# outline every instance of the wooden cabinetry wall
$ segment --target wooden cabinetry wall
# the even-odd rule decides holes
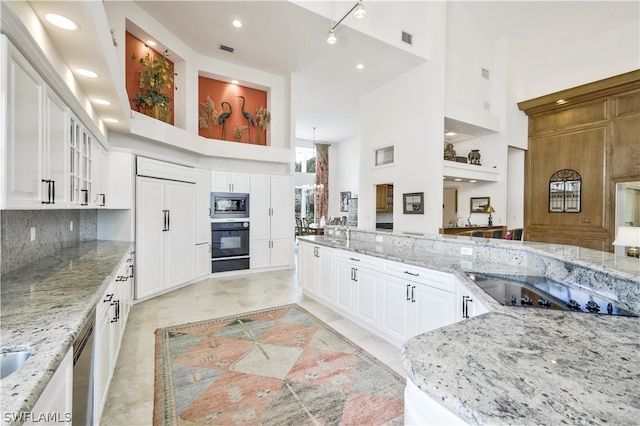
[[[619,182],[640,180],[640,70],[631,72],[517,104],[529,117],[529,147],[525,154],[524,221],[526,240],[559,244],[567,244],[612,252],[615,233],[615,184]],[[549,178],[560,169],[573,169],[582,176],[582,194],[581,209],[579,213],[549,212]],[[560,99],[565,100],[564,104],[557,104]]]

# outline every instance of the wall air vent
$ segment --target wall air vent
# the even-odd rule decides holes
[[[482,68],[482,77],[486,79],[490,79],[490,71],[488,69]]]
[[[412,45],[412,35],[404,31],[402,31],[402,35],[401,37],[402,41],[410,45]]]
[[[229,46],[227,46],[222,44],[219,46],[220,50],[226,51],[232,53],[233,53],[235,49]]]

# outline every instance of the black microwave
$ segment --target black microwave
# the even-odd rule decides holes
[[[249,193],[233,193],[213,192],[211,195],[211,219],[244,218],[249,218]]]

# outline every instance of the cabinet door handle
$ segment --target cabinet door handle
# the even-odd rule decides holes
[[[106,297],[107,298],[103,300],[103,302],[108,303],[112,302],[114,294],[107,294]]]
[[[408,284],[406,286],[406,300],[409,301],[411,300],[409,292],[411,286],[412,285]]]
[[[468,303],[474,301],[468,296],[463,296],[463,319],[467,319],[469,318]]]
[[[163,218],[163,222],[162,231],[164,232],[168,231],[168,225],[167,216],[168,210],[162,210]]]
[[[412,285],[411,292],[411,302],[414,303],[416,302],[415,297],[415,293],[414,295],[415,289],[417,287],[413,286]]]
[[[81,191],[83,194],[84,202],[83,202],[80,204],[84,206],[88,205],[88,190],[86,189],[81,189]]]
[[[100,205],[102,206],[106,206],[106,194],[102,193],[100,195],[102,199],[102,201]]]
[[[51,203],[54,204],[55,204],[55,180],[50,180],[51,184],[52,190],[51,188],[52,196]]]
[[[167,210],[167,231],[170,231],[170,210]]]
[[[42,179],[41,182],[47,184],[47,201],[43,201],[40,203],[45,204],[51,204],[52,190],[51,181],[49,180]]]
[[[354,272],[354,282],[358,282],[358,278],[357,274],[358,270],[357,268],[353,268]]]
[[[409,275],[418,277],[419,275],[419,273],[413,273],[405,270],[404,273]]]

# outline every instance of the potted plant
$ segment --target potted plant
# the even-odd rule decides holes
[[[144,114],[166,122],[170,122],[172,109],[169,106],[173,99],[166,91],[173,89],[174,77],[176,74],[167,58],[168,50],[165,50],[164,55],[151,55],[151,49],[148,49],[146,55],[142,58],[138,58],[134,55],[131,59],[138,60],[140,67],[138,71],[140,82],[139,90],[132,99],[138,110]]]

